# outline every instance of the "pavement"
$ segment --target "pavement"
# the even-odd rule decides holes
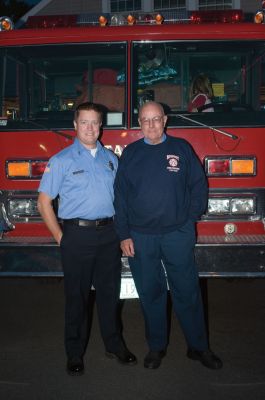
[[[122,314],[125,338],[129,348],[138,358],[138,365],[129,367],[120,365],[117,361],[105,358],[95,310],[90,338],[85,358],[85,374],[80,377],[69,377],[65,370],[66,361],[63,344],[64,305],[63,280],[58,278],[44,279],[11,279],[1,278],[0,286],[0,400],[170,400],[191,400],[195,399],[214,400],[265,400],[265,304],[264,297],[265,281],[261,279],[208,279],[208,313],[211,349],[223,360],[223,369],[216,371],[205,368],[197,361],[189,360],[186,356],[186,344],[176,319],[173,315],[171,321],[170,340],[167,355],[163,360],[160,368],[156,370],[148,370],[143,367],[143,359],[148,349],[144,339],[144,325],[138,299],[123,301]]]

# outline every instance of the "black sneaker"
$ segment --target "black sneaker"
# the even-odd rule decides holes
[[[222,361],[210,350],[209,349],[205,351],[200,351],[193,349],[188,348],[187,353],[187,357],[193,360],[197,360],[201,362],[204,366],[208,368],[218,370],[216,369],[221,369],[223,365]]]

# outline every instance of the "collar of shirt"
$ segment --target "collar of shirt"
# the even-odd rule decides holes
[[[166,135],[164,132],[161,139],[161,142],[160,143],[164,142],[166,139]],[[144,142],[147,144],[154,145],[146,138],[144,138]]]
[[[81,142],[80,142],[78,138],[75,138],[75,140],[73,144],[74,146],[75,151],[80,155],[81,153],[86,152],[89,150],[87,149],[86,149],[84,145],[83,146]],[[96,142],[97,151],[101,151],[103,147],[99,141]],[[89,152],[90,154],[90,151]]]

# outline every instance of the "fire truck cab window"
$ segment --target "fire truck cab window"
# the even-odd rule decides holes
[[[265,44],[258,41],[228,41],[218,42],[209,40],[205,41],[158,42],[134,43],[132,53],[132,125],[138,128],[138,109],[146,101],[154,100],[163,104],[166,111],[169,115],[168,126],[178,126],[181,119],[180,114],[188,114],[188,105],[190,101],[190,90],[193,79],[200,74],[206,75],[212,84],[213,94],[211,102],[215,113],[199,112],[196,118],[203,118],[207,124],[218,124],[218,120],[223,123],[229,120],[229,125],[233,119],[235,124],[240,124],[240,118],[244,115],[246,125],[246,111],[248,111],[247,118],[257,118],[257,112],[264,111],[265,107]]]
[[[72,127],[73,111],[78,104],[85,101],[92,101],[102,105],[105,113],[104,125],[111,129],[131,127],[138,128],[138,109],[145,101],[154,100],[162,103],[168,115],[168,126],[191,125],[180,116],[186,114],[209,125],[221,126],[245,126],[264,123],[265,113],[265,43],[259,40],[193,41],[138,42],[120,42],[13,46],[0,48],[0,116],[7,118],[18,125],[21,121],[34,120],[45,128],[51,126],[59,129]],[[213,92],[211,102],[214,112],[205,112],[201,109],[197,114],[189,112],[190,90],[193,79],[200,74],[206,75],[211,81]],[[130,66],[130,87],[128,87],[127,71]],[[126,59],[131,59],[128,66]]]
[[[125,121],[126,65],[126,45],[122,43],[98,43],[94,44],[52,45],[9,47],[0,51],[0,67],[1,75],[0,90],[3,95],[0,101],[1,115],[14,120],[18,120],[30,118],[44,120],[46,125],[52,120],[57,120],[57,128],[66,127],[66,121],[72,124],[74,108],[83,101],[92,101],[101,105],[106,115],[105,123],[110,127],[124,125]]]

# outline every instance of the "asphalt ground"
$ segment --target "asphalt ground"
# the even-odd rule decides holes
[[[103,345],[99,332],[96,311],[94,315],[90,339],[85,357],[85,374],[80,377],[69,377],[65,370],[65,357],[63,343],[63,324],[64,308],[63,279],[7,279],[1,278],[0,283],[0,400],[104,400],[191,400],[195,399],[214,400],[265,400],[265,304],[264,297],[265,281],[261,279],[239,279],[235,280],[215,279],[208,279],[208,312],[211,348],[223,361],[223,369],[216,371],[205,368],[197,361],[189,360],[186,356],[186,347],[182,333],[174,316],[171,320],[170,341],[167,354],[158,370],[148,370],[143,367],[143,358],[147,351],[144,335],[144,325],[138,299],[124,300],[122,310],[124,335],[129,348],[138,356],[138,364],[134,366],[122,366],[117,361],[105,358]]]

